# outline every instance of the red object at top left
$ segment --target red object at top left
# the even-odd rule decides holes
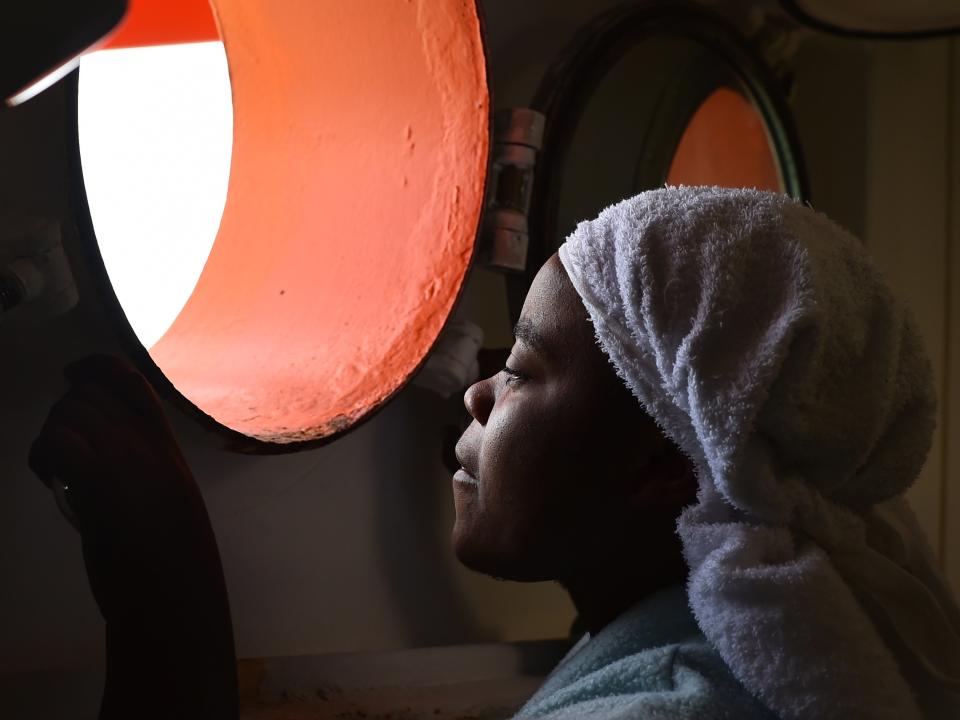
[[[128,11],[115,32],[110,35],[100,49],[108,49],[212,41],[221,39],[209,0],[129,0]]]

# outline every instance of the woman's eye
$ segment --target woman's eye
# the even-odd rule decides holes
[[[507,384],[512,384],[526,379],[527,377],[525,374],[508,366],[504,366],[504,368],[500,371],[506,374],[506,380]]]

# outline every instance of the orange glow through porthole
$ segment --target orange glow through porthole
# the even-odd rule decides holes
[[[434,343],[460,291],[472,255],[482,206],[488,153],[489,114],[486,69],[476,5],[462,0],[400,2],[319,0],[215,0],[211,3],[223,41],[232,85],[233,140],[228,189],[217,236],[195,287],[171,326],[148,352],[180,394],[225,426],[260,440],[283,443],[321,438],[343,430],[383,403],[412,375]]]
[[[679,143],[668,174],[667,185],[712,185],[726,187],[744,187],[783,192],[777,161],[771,146],[762,116],[754,106],[740,93],[728,88],[718,88],[702,103],[692,117]]]
[[[219,41],[220,37],[208,0],[128,0],[128,10],[116,31],[108,37],[102,49],[110,49],[211,41]]]

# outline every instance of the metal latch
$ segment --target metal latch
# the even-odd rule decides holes
[[[485,211],[478,262],[490,268],[507,272],[521,272],[525,270],[529,242],[528,219],[537,151],[542,147],[545,116],[541,113],[527,108],[512,108],[496,112],[494,119],[494,139],[488,197]]]
[[[34,218],[13,220],[0,216],[0,321],[13,319],[19,322],[29,323],[64,313],[74,307],[78,300],[76,285],[61,242],[60,224],[55,220]]]

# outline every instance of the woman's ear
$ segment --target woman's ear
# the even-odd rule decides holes
[[[675,444],[665,439],[661,447],[651,454],[636,481],[630,502],[639,510],[685,507],[695,501],[698,486],[693,463],[680,450]]]

